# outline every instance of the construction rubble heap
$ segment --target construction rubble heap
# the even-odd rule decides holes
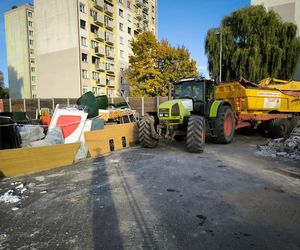
[[[260,154],[267,156],[276,157],[282,157],[298,161],[300,160],[300,127],[296,127],[292,132],[287,138],[281,138],[270,140],[265,144],[263,145],[258,145],[258,149]]]

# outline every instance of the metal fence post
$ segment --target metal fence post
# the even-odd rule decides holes
[[[26,100],[27,99],[23,98],[23,109],[25,113],[26,111]]]
[[[157,96],[157,102],[156,100],[157,104],[157,110],[158,110],[160,103],[159,96]]]
[[[56,99],[52,98],[52,108],[54,111],[55,107],[55,100]]]
[[[38,98],[38,112],[40,112],[40,98]]]
[[[144,116],[144,97],[142,97],[142,116]]]
[[[12,102],[10,97],[9,100],[9,112],[12,112]]]
[[[67,106],[70,106],[70,101],[68,97],[67,100]]]

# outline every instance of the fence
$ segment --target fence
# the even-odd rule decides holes
[[[21,111],[26,112],[29,117],[33,119],[36,118],[36,113],[42,108],[49,108],[49,110],[53,112],[57,104],[71,105],[76,104],[77,98],[65,98],[63,99],[53,98],[51,99],[19,99],[15,100],[9,99],[4,99],[0,100],[3,104],[3,111],[8,112],[16,112]],[[159,104],[167,100],[167,97],[127,97],[126,100],[129,104],[133,110],[135,110],[142,116],[148,112],[155,112]],[[124,102],[124,99],[121,97],[115,97],[109,98],[109,103],[115,104],[120,102]]]

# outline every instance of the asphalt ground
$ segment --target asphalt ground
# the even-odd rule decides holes
[[[29,189],[25,193],[27,197],[17,204],[0,203],[0,249],[224,249],[300,249],[300,179],[299,175],[300,163],[261,156],[256,153],[256,145],[266,142],[265,138],[255,136],[249,137],[238,135],[232,144],[226,145],[207,144],[203,154],[193,154],[186,152],[184,142],[161,142],[156,149],[143,149],[138,146],[99,158],[86,160],[73,166],[30,175],[4,179],[0,180],[0,195],[22,182]]]

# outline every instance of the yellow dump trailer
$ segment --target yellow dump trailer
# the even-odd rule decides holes
[[[294,125],[300,121],[300,81],[285,81],[276,79],[268,78],[261,81],[258,84],[242,79],[236,81],[224,82],[214,88],[214,98],[217,100],[223,100],[229,103],[235,113],[236,123],[236,128],[251,126],[256,126],[268,120],[269,124],[270,130],[278,130],[282,129],[286,132],[291,129]]]

